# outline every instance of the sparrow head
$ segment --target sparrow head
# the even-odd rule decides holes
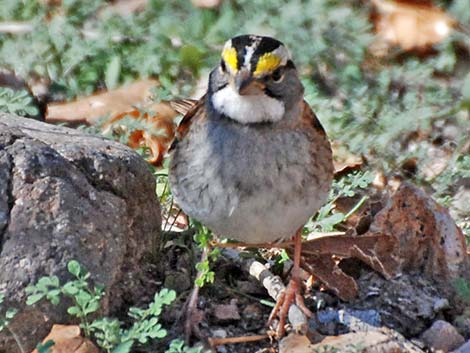
[[[286,112],[303,98],[303,87],[299,79],[295,66],[287,49],[283,43],[273,38],[254,35],[242,35],[233,38],[226,42],[222,51],[220,63],[210,74],[208,96],[213,107],[217,112],[242,123],[274,122],[282,119]]]

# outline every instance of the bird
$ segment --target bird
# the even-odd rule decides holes
[[[219,62],[209,75],[207,92],[187,111],[177,129],[176,137],[170,152],[169,178],[171,190],[175,201],[186,214],[202,223],[217,235],[247,244],[263,244],[274,247],[279,242],[294,239],[294,263],[289,284],[278,300],[269,320],[279,316],[278,335],[282,337],[289,307],[294,302],[310,316],[301,296],[300,265],[302,233],[303,226],[327,200],[333,177],[332,150],[325,130],[304,98],[304,88],[288,48],[282,42],[272,37],[247,34],[233,37],[224,44]]]

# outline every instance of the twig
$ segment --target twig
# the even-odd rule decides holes
[[[350,216],[354,214],[364,203],[369,197],[366,195],[362,197],[356,204],[344,217],[343,221],[347,220]]]
[[[6,328],[8,330],[15,341],[21,352],[22,353],[26,353],[26,351],[24,347],[22,346],[20,338],[19,338],[11,327],[7,325]]]
[[[217,338],[208,338],[208,341],[211,346],[212,347],[216,347],[221,345],[242,343],[253,342],[267,339],[270,337],[267,335],[254,335],[252,336],[241,336],[237,337]]]
[[[229,286],[230,285],[225,285],[225,289],[229,292],[233,294],[239,295],[247,298],[254,301],[259,301],[259,298],[258,298],[254,296],[243,292]],[[267,305],[268,305],[268,303],[268,302],[272,305],[269,305],[269,306],[273,307],[275,305],[271,303],[272,302],[266,301],[265,301],[261,300],[262,304]]]
[[[239,252],[233,248],[224,249],[223,255],[238,263],[248,272],[260,282],[267,291],[271,298],[277,301],[280,296],[285,290],[286,288],[280,277],[275,275],[270,271],[261,263],[253,259],[245,259],[239,256]],[[308,327],[307,319],[298,306],[294,304],[292,304],[289,310],[288,318],[294,330],[303,332],[306,326]]]
[[[253,259],[251,259],[242,262],[245,267],[251,275],[257,279],[265,287],[269,294],[273,299],[277,301],[282,292],[285,290],[285,286],[282,281],[280,277],[273,274],[261,263]]]
[[[341,236],[346,234],[346,232],[336,231],[334,232],[315,232],[309,233],[307,237],[307,241],[314,239],[315,239],[333,236]]]
[[[277,301],[286,288],[280,277],[273,274],[261,263],[252,259],[248,260],[242,261],[243,266],[248,269],[248,272],[259,281],[265,288],[270,296],[276,301]],[[307,318],[296,304],[292,304],[289,309],[288,318],[293,328],[297,332],[301,331],[303,332],[308,325]]]

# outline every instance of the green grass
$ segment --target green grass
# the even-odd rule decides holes
[[[140,78],[157,77],[160,83],[157,93],[158,99],[189,96],[201,74],[207,73],[218,61],[223,43],[232,36],[243,33],[255,33],[276,36],[290,48],[306,88],[306,97],[325,126],[330,137],[352,153],[365,156],[371,168],[381,170],[388,176],[403,175],[415,183],[425,187],[443,204],[450,205],[457,181],[467,177],[464,144],[470,137],[469,110],[470,104],[470,74],[465,73],[467,54],[462,54],[470,45],[470,40],[458,31],[436,48],[436,54],[423,58],[403,53],[392,58],[376,59],[367,51],[374,40],[373,28],[369,20],[370,7],[358,1],[310,0],[285,2],[282,6],[273,2],[257,0],[224,1],[220,9],[195,9],[189,1],[150,0],[144,11],[123,16],[110,12],[107,0],[64,0],[61,7],[47,6],[42,2],[30,0],[16,1],[0,0],[0,21],[25,21],[34,25],[34,31],[24,34],[0,34],[0,67],[9,69],[26,80],[39,77],[51,83],[47,100],[67,100],[92,93],[99,89],[112,88]],[[25,91],[15,94],[0,87],[0,110],[36,116],[38,109],[32,105],[32,99]],[[451,162],[442,175],[430,177],[424,167],[433,164],[432,147],[452,154]],[[465,0],[441,2],[444,8],[464,25],[470,22]],[[408,160],[416,160],[417,170],[411,176],[401,167]],[[449,126],[458,132],[448,137],[445,132]]]
[[[373,29],[369,19],[369,7],[366,2],[350,0],[295,0],[282,3],[257,0],[225,0],[220,8],[211,10],[195,9],[188,0],[173,1],[151,0],[142,12],[120,16],[109,11],[107,0],[64,0],[61,8],[44,5],[45,1],[21,0],[0,0],[0,21],[24,21],[33,25],[34,31],[22,34],[0,34],[0,68],[11,70],[26,81],[41,79],[51,84],[45,101],[63,101],[90,94],[100,89],[110,89],[141,78],[154,77],[160,81],[157,99],[190,96],[200,76],[205,75],[219,60],[220,50],[227,39],[237,34],[254,33],[275,36],[290,48],[306,89],[305,95],[327,130],[329,137],[351,153],[364,156],[368,162],[367,170],[382,170],[388,176],[401,175],[423,187],[444,205],[450,206],[459,181],[470,178],[470,160],[463,147],[470,138],[470,74],[466,73],[468,54],[461,53],[470,48],[470,40],[458,32],[436,47],[436,54],[422,58],[404,52],[392,58],[376,59],[367,51],[374,40]],[[0,87],[0,111],[36,116],[40,111],[30,93],[24,90],[16,92]],[[360,174],[337,182],[331,196],[332,200],[352,190],[368,187],[371,175]],[[332,230],[346,215],[331,214],[331,202],[322,209],[318,223],[308,223],[308,229]],[[432,164],[436,158],[428,152],[433,148],[447,152],[451,157],[447,168],[439,176],[429,177],[424,167]],[[470,25],[468,0],[442,1],[442,6],[463,24]],[[172,204],[165,170],[155,171],[158,192],[165,208]],[[208,264],[204,262],[198,265],[204,281],[211,281],[213,274]],[[410,159],[416,159],[417,171],[411,175],[401,166]],[[470,239],[470,219],[456,219]],[[170,352],[191,352],[180,342],[175,341]],[[195,236],[201,245],[207,241],[204,231]],[[0,320],[0,325],[7,325],[10,317]],[[121,327],[108,325],[107,330]],[[456,132],[448,135],[448,127]]]

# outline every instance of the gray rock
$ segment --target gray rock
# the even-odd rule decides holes
[[[344,331],[353,332],[367,332],[375,329],[381,325],[381,319],[380,315],[377,311],[372,309],[366,310],[343,309],[337,310],[330,308],[323,310],[319,310],[316,314],[316,318],[309,321],[310,329],[320,329],[320,331],[325,332],[324,328],[321,326],[330,327],[337,326],[332,332],[335,333]]]
[[[348,327],[350,331],[356,332],[367,331],[371,330],[375,327],[381,326],[381,319],[380,315],[377,311],[372,309],[368,310],[354,310],[346,309],[344,310],[340,310],[338,311],[340,322],[344,325]]]
[[[425,331],[421,336],[422,341],[430,348],[443,351],[448,352],[459,347],[465,342],[464,338],[460,335],[454,326],[447,322],[442,320],[436,320],[430,328]]]
[[[14,307],[21,309],[9,327],[18,337],[25,351],[31,351],[54,323],[68,323],[72,320],[65,312],[65,303],[56,307],[43,303],[30,307],[25,306],[25,287],[45,275],[58,275],[63,281],[71,277],[66,271],[66,265],[70,259],[77,259],[91,274],[94,281],[105,285],[106,294],[102,302],[102,313],[107,314],[122,307],[124,300],[131,301],[142,288],[142,258],[158,238],[161,222],[159,205],[155,193],[155,181],[145,162],[134,152],[123,145],[78,131],[0,113],[0,269],[0,292],[5,293],[6,301],[2,308]],[[3,331],[0,335],[0,352],[17,353],[19,349],[10,336]]]
[[[329,352],[354,353],[358,352],[377,353],[425,353],[418,346],[407,340],[397,332],[385,327],[382,327],[366,333],[362,332],[349,333],[325,338],[318,343],[311,344],[308,340],[302,345],[299,344],[295,346],[288,347],[284,344],[280,349],[280,353],[307,352]]]
[[[457,349],[451,352],[452,353],[470,353],[470,341],[467,341],[466,343],[461,346]]]
[[[389,280],[386,279],[376,273],[370,272],[362,275],[358,282],[359,286],[359,297],[350,305],[356,309],[369,309],[376,310],[380,315],[382,324],[399,332],[407,337],[412,337],[421,334],[436,317],[435,307],[435,303],[443,298],[443,294],[436,285],[434,281],[423,278],[422,273],[405,274]],[[370,295],[371,292],[376,293],[380,295]]]

